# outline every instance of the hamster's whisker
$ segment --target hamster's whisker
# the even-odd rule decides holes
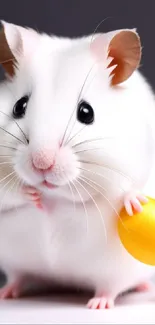
[[[75,144],[75,145],[72,146],[72,148],[74,148],[80,145],[82,145],[86,143],[86,144],[89,143],[97,141],[101,141],[100,140],[102,141],[108,139],[112,139],[115,137],[99,137],[101,138],[96,138],[88,140],[85,140]]]
[[[11,178],[11,179],[8,179],[10,180],[1,187],[0,186],[0,190],[2,190],[11,182],[9,181],[13,181],[11,180],[13,179],[17,176],[15,175],[14,174]]]
[[[93,37],[94,37],[98,29],[101,25],[103,23],[108,19],[113,17],[109,16],[100,21],[100,23],[98,24],[93,32],[90,43],[90,47],[92,42],[93,41]]]
[[[17,176],[16,174],[14,177],[13,175],[13,179],[12,177],[11,181],[15,178],[16,178],[12,186],[10,187],[9,188],[6,192],[5,194],[5,198],[6,198],[6,194],[8,194],[14,187],[17,181],[18,181]],[[15,190],[12,194],[16,195],[14,194],[16,194]],[[2,210],[3,206],[3,204],[1,207]],[[4,203],[4,199],[3,197],[3,201]],[[13,205],[15,206],[14,202]],[[8,181],[8,183],[9,183],[9,182]]]
[[[6,196],[11,190],[13,187],[14,186],[12,186],[8,188],[4,193],[2,197],[3,200],[1,201],[0,210],[1,211],[2,211],[2,207],[3,208]],[[16,179],[16,175],[15,175],[10,179],[9,180],[5,185],[4,183],[4,186],[0,189],[3,189],[4,191],[4,189],[8,184],[9,186],[9,182],[10,184],[15,177]]]
[[[91,182],[102,189],[104,192],[107,192],[106,188],[102,186],[96,182],[89,178],[83,175],[78,177],[82,178],[80,179],[85,179]]]
[[[99,190],[97,189],[93,186],[87,182],[87,180],[95,185],[99,187],[105,191],[107,192],[105,188],[99,184],[95,182],[89,178],[88,178],[84,176],[81,177],[80,175],[80,178],[90,186],[94,189],[100,194],[101,194],[111,207],[112,209],[120,220],[121,220],[121,222],[124,228],[127,230],[119,214],[118,213],[118,212],[112,204],[110,200]]]
[[[104,150],[105,147],[102,147],[98,148],[94,148],[82,149],[74,152],[74,154],[76,154],[90,151],[100,150]]]
[[[92,188],[99,193],[109,202],[109,201],[106,197],[101,191],[97,189],[87,181],[91,181],[91,180],[85,177],[86,179],[86,181],[83,177],[79,176],[78,178],[83,182],[88,185]],[[106,241],[107,243],[107,236],[106,229],[103,216],[100,209],[99,209],[97,204],[96,203],[96,202],[92,196],[90,196],[95,204],[96,205],[99,212],[100,217],[104,228],[104,230]],[[104,191],[106,190],[102,187],[102,188]],[[90,195],[90,193],[88,194]]]
[[[72,196],[73,204],[74,212],[75,214],[76,207],[75,202],[75,198],[73,190],[71,184],[72,186],[72,182],[70,182],[70,181],[66,175],[67,174],[63,173],[64,174],[67,181],[67,184],[70,190]]]
[[[17,172],[14,171],[10,173],[1,179],[0,178],[0,183],[1,183],[6,179]]]
[[[8,60],[1,61],[0,64],[8,63],[9,62],[14,61],[14,59],[6,59]]]
[[[0,129],[8,134],[23,144],[25,143],[13,134],[2,127],[0,125]]]
[[[101,167],[117,173],[124,177],[125,178],[131,181],[135,184],[136,182],[136,180],[135,180],[131,177],[130,176],[125,174],[119,170],[115,168],[112,168],[107,165],[98,163],[92,161],[80,160],[82,159],[78,160],[78,162],[85,164],[93,165]]]
[[[106,188],[102,186],[93,180],[85,176],[80,176],[81,180],[82,178],[84,182],[85,180],[89,181],[95,185],[100,188],[104,191],[107,192]],[[118,217],[119,217],[118,211],[115,209],[107,197],[99,190],[93,187],[93,188],[101,194],[110,205]],[[89,184],[88,183],[88,182],[87,183],[88,185],[92,186]]]
[[[79,180],[74,180],[73,182],[72,180],[72,185],[73,185],[76,191],[79,196],[80,199],[83,206],[86,219],[86,227],[87,237],[88,235],[89,229],[88,218],[88,214],[84,201],[80,192],[75,184],[75,182],[78,182],[81,186],[80,182],[77,181]]]
[[[24,137],[26,141],[26,145],[28,143],[28,139],[27,139],[26,135],[22,129],[19,125],[17,121],[11,116],[7,114],[2,111],[0,111],[0,113],[4,114],[5,116],[10,117],[8,118],[14,121],[14,122],[17,126],[21,132]],[[18,140],[24,144],[25,144],[22,140],[18,138]]]
[[[25,183],[22,179],[21,180],[19,176],[17,176],[18,181],[19,179],[17,191],[21,191],[19,190],[23,188],[22,187],[26,184]]]
[[[1,144],[0,143],[0,147],[1,147],[13,150],[20,152],[24,151],[22,150],[20,150],[14,147]]]
[[[26,144],[30,143],[29,142],[27,137],[25,133],[16,121],[14,119],[14,121],[23,135],[26,141]],[[23,144],[25,144],[24,141]],[[22,140],[21,139],[21,141],[22,141]]]
[[[11,155],[4,155],[0,154],[0,157],[14,157]]]
[[[8,145],[12,145],[12,142],[4,140],[3,144],[6,145],[7,144]]]
[[[78,182],[80,185],[89,196],[94,204],[99,213],[103,226],[104,230],[106,244],[107,242],[107,236],[106,229],[103,217],[101,211],[98,206],[95,200],[88,190],[85,188],[86,187],[82,185],[81,181],[87,184],[91,187],[93,188],[93,186],[92,186],[84,180],[83,180],[79,175],[78,180],[75,181]]]
[[[66,145],[67,145],[78,135],[86,128],[86,125],[83,127],[74,134],[65,144]]]
[[[69,186],[72,197],[73,205],[74,211],[74,215],[76,211],[75,197],[74,194],[72,187],[73,183],[72,185],[72,182],[68,181],[68,186]]]
[[[96,61],[91,67],[88,72],[85,78],[80,91],[77,102],[79,105],[80,100],[82,96],[83,91],[85,87],[87,81],[91,73],[94,68],[95,65],[96,67]]]
[[[22,183],[19,177],[17,177],[17,179],[15,183],[14,184],[15,187],[14,196],[17,194],[18,190],[21,190],[19,189],[23,186],[21,186]],[[17,204],[16,206],[14,202],[14,206],[17,212],[18,212],[18,211]]]
[[[1,147],[14,150],[17,151],[17,148],[13,147],[0,144],[0,148]]]
[[[92,65],[85,78],[81,88],[78,96],[76,105],[72,112],[70,117],[66,128],[65,131],[63,138],[62,145],[64,141],[64,139],[66,134],[71,121],[74,114],[76,110],[81,99],[82,93],[83,91],[89,76],[92,71],[94,67],[95,64],[96,66],[96,63]],[[65,144],[68,143],[68,140],[75,125],[76,121],[75,119],[75,121],[66,140]]]
[[[12,165],[12,162],[11,161],[8,161],[4,162],[0,162],[0,166],[1,165],[9,164]]]
[[[112,180],[107,177],[104,175],[100,173],[98,173],[94,171],[84,168],[80,167],[78,167],[78,169],[84,171],[84,172],[88,172],[94,175],[96,175],[103,178],[104,179],[109,182],[113,184],[114,185]],[[126,191],[121,187],[119,186],[120,187],[116,186],[119,188],[124,192]]]

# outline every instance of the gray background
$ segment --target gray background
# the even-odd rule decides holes
[[[107,19],[99,26],[98,31],[103,32],[115,29],[124,28],[134,28],[136,27],[141,37],[143,48],[143,53],[141,69],[146,78],[149,80],[155,90],[155,0],[129,0],[131,1],[125,0],[0,0],[0,19],[20,25],[32,27],[39,30],[63,36],[69,36],[73,37],[92,33],[100,22],[104,19]]]
[[[155,71],[154,67],[155,57],[155,0],[92,0],[0,0],[0,19],[6,20],[13,23],[30,26],[49,33],[54,33],[59,35],[76,36],[92,33],[96,27],[103,19],[108,18],[101,25],[98,30],[103,32],[114,29],[125,28],[131,28],[136,27],[141,36],[143,48],[143,56],[141,69],[154,88],[155,88]]]

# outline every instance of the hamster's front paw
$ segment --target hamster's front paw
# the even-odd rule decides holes
[[[26,199],[31,202],[38,208],[42,209],[41,198],[41,194],[35,187],[27,186],[23,186],[22,190],[24,195],[25,195]]]
[[[144,203],[144,204],[148,202],[148,199],[140,192],[136,191],[132,191],[128,193],[127,193],[124,198],[124,206],[128,215],[132,216],[134,213],[135,212],[139,213],[142,212],[142,205],[140,204]]]

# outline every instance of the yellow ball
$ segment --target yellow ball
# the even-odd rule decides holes
[[[150,198],[148,197],[149,201],[143,207],[143,211],[140,213],[136,213],[132,216],[129,216],[124,208],[120,213],[120,217],[118,221],[118,231],[120,239],[123,245],[128,252],[136,259],[143,263],[154,266],[155,264],[155,199]]]

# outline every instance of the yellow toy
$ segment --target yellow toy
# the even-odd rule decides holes
[[[124,208],[120,213],[120,217],[118,221],[118,231],[120,239],[123,245],[128,252],[135,258],[141,262],[150,265],[155,266],[155,199],[148,197],[148,203],[143,205],[143,211],[140,213],[136,213],[132,216],[128,216],[128,215]]]

